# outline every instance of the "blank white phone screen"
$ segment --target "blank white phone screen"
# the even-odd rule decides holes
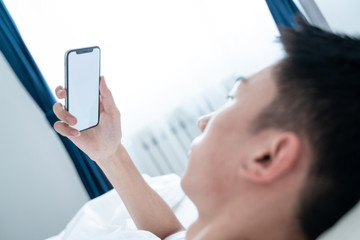
[[[77,124],[73,127],[80,131],[84,130],[97,125],[99,120],[99,91],[100,69],[100,50],[97,46],[92,48],[89,48],[70,51],[67,56],[67,94],[67,110],[77,118]]]

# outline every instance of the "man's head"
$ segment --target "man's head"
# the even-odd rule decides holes
[[[313,239],[332,225],[360,199],[360,190],[355,188],[360,180],[360,142],[357,138],[360,134],[360,40],[328,33],[301,22],[297,31],[283,30],[281,39],[287,55],[282,61],[238,83],[231,95],[232,99],[224,106],[213,114],[199,120],[199,127],[205,132],[194,141],[188,167],[182,182],[185,191],[198,207],[200,217],[213,217],[220,214],[226,206],[236,207],[245,214],[249,208],[272,208],[281,205],[282,209],[277,209],[277,214],[292,218],[298,229],[309,239]]]

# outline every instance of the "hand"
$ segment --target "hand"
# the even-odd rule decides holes
[[[54,103],[53,110],[55,114],[61,121],[55,122],[54,129],[63,136],[67,137],[78,147],[90,157],[90,158],[98,163],[103,160],[114,154],[121,142],[122,133],[121,130],[121,126],[120,113],[116,106],[112,95],[105,82],[105,78],[102,76],[100,80],[100,115],[99,124],[95,127],[86,130],[81,132],[71,127],[77,123],[76,118],[66,111],[61,103]],[[56,96],[60,99],[66,98],[66,91],[61,85],[55,89]]]

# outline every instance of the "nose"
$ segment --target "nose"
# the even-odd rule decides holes
[[[213,115],[215,113],[211,113],[206,115],[205,115],[199,118],[198,121],[198,126],[202,133],[204,131],[209,121]]]

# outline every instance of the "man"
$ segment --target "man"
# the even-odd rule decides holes
[[[328,33],[300,21],[298,30],[283,29],[281,40],[287,54],[283,60],[237,83],[229,96],[229,101],[217,111],[200,119],[198,124],[202,134],[193,141],[187,169],[182,179],[182,188],[198,208],[199,218],[186,232],[186,239],[246,239],[251,240],[262,239],[314,239],[331,226],[352,207],[356,204],[360,197],[360,191],[356,184],[360,182],[360,143],[358,139],[360,132],[360,40]],[[80,133],[71,127],[77,120],[67,112],[59,102],[54,105],[54,112],[62,122],[55,122],[55,130],[72,141],[101,167],[121,197],[139,229],[150,231],[162,239],[175,233],[185,231],[167,204],[143,180],[121,142],[120,113],[115,105],[113,98],[102,77],[100,82],[101,100],[100,122],[98,126]],[[64,98],[67,92],[59,86],[56,91],[58,98]]]

